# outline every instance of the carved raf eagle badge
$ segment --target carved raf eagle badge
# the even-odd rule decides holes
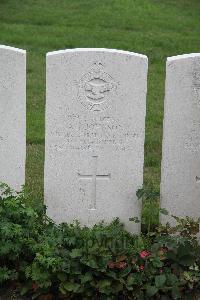
[[[89,110],[94,111],[101,111],[107,108],[112,98],[112,95],[117,86],[112,77],[108,74],[103,71],[103,65],[100,63],[94,63],[94,64],[90,71],[84,75],[81,79],[79,83],[79,93],[78,98],[82,105]]]

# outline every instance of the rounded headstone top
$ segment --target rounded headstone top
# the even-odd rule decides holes
[[[80,52],[98,52],[113,53],[125,55],[129,55],[139,57],[148,60],[147,56],[145,55],[132,52],[128,51],[114,49],[98,48],[75,48],[73,49],[68,49],[56,51],[49,52],[48,51],[47,56],[63,54],[67,53]]]
[[[191,58],[195,58],[200,57],[200,53],[192,53],[190,54],[186,54],[180,55],[169,57],[167,58],[167,62],[171,62],[173,61],[187,59]]]
[[[6,50],[14,52],[23,53],[21,54],[26,54],[26,50],[21,49],[13,47],[2,45],[0,45],[0,50]]]

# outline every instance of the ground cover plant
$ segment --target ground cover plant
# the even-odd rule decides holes
[[[0,43],[28,50],[27,65],[28,76],[27,81],[27,160],[26,179],[29,190],[36,199],[43,200],[43,173],[44,151],[44,119],[45,97],[45,52],[68,48],[85,47],[102,47],[120,49],[142,53],[149,57],[149,68],[145,152],[145,182],[151,183],[155,187],[159,187],[160,175],[161,147],[165,68],[166,57],[186,53],[199,52],[200,46],[199,32],[200,24],[200,0],[167,0],[163,1],[157,0],[76,0],[37,0],[0,0]]]
[[[81,227],[78,223],[57,225],[46,216],[44,205],[32,207],[26,193],[13,193],[6,185],[2,185],[3,193],[0,199],[0,293],[5,294],[5,290],[12,292],[12,297],[7,295],[5,299],[14,299],[13,294],[18,299],[134,299],[191,299],[195,293],[200,291],[200,244],[195,236],[199,229],[199,220],[195,221],[189,218],[182,219],[175,217],[177,225],[173,227],[168,226],[159,226],[152,232],[149,226],[145,235],[138,236],[127,233],[119,220],[115,220],[109,225],[101,223],[90,229],[86,227]],[[131,221],[139,221],[135,219]]]

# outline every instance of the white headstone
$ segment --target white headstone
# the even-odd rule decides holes
[[[179,216],[189,216],[196,218],[200,216],[200,54],[191,54],[168,58],[167,62],[166,81],[165,109],[164,116],[163,149],[161,188],[161,203],[162,207],[167,209],[172,215]],[[168,217],[161,216],[161,222],[173,221]]]
[[[16,190],[20,190],[21,186],[25,184],[25,167],[26,145],[26,51],[6,46],[0,46],[0,181],[8,184],[12,188]]]
[[[111,221],[116,217],[126,224],[126,228],[134,233],[140,231],[140,226],[129,221],[130,216],[140,217],[140,204],[136,197],[136,192],[143,182],[143,165],[147,74],[147,60],[146,56],[124,51],[101,49],[75,49],[48,53],[47,57],[47,86],[46,119],[45,182],[45,199],[48,215],[58,222],[71,222],[76,218],[83,224],[89,226],[104,220]]]

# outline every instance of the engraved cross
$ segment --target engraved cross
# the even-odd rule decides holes
[[[91,204],[89,208],[89,209],[94,210],[96,209],[96,198],[97,182],[98,178],[100,180],[104,179],[105,180],[110,180],[111,176],[111,173],[104,175],[97,174],[97,164],[98,156],[93,156],[93,171],[91,175],[85,175],[78,173],[79,179],[88,180],[92,180],[92,199]]]

